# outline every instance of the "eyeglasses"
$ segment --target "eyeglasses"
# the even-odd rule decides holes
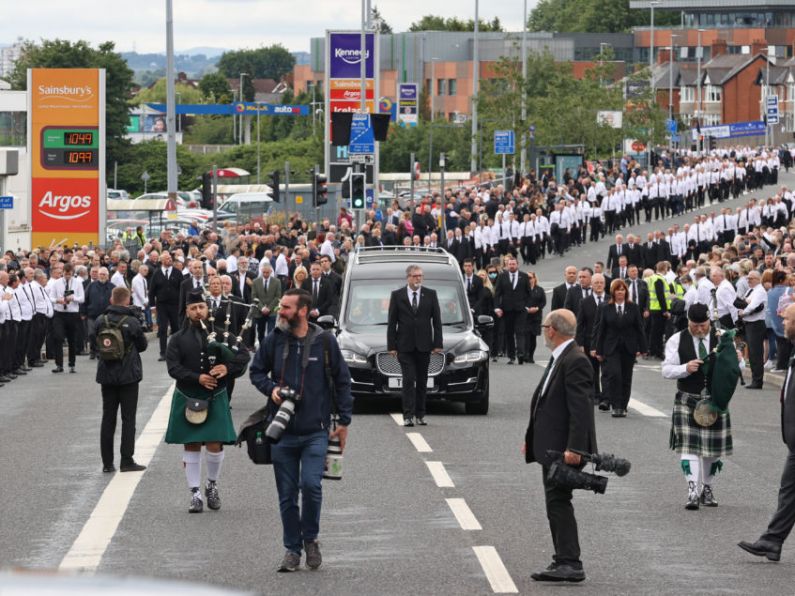
[[[547,328],[551,328],[553,327],[549,324],[542,324],[541,327],[542,328],[546,329]]]

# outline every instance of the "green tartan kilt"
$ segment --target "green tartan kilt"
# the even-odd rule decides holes
[[[224,444],[234,444],[236,440],[236,433],[230,412],[228,396],[225,388],[214,394],[208,390],[194,396],[203,400],[214,395],[209,404],[207,419],[201,424],[191,424],[185,417],[186,396],[180,390],[175,389],[172,399],[170,414],[165,440],[169,444],[178,444],[220,442]]]
[[[711,427],[703,427],[697,424],[693,416],[694,408],[698,401],[693,398],[682,396],[676,399],[673,409],[670,437],[670,448],[678,453],[706,457],[718,457],[731,455],[733,447],[730,416],[728,412],[718,414],[716,422]]]

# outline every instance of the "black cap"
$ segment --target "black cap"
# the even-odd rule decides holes
[[[703,304],[699,303],[694,303],[689,307],[687,315],[689,321],[696,323],[704,323],[709,321],[709,314],[707,306]]]
[[[202,292],[198,290],[194,289],[187,294],[186,301],[187,305],[203,302],[205,302],[204,296]]]

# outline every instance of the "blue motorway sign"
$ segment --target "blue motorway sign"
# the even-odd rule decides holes
[[[494,132],[494,153],[497,155],[511,155],[515,153],[515,145],[514,130],[498,130]]]
[[[370,122],[369,114],[353,114],[351,126],[349,154],[375,154],[375,143],[373,131]]]
[[[13,196],[0,196],[0,209],[13,209]]]

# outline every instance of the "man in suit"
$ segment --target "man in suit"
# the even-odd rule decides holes
[[[475,318],[482,313],[482,303],[484,296],[485,288],[482,281],[479,276],[475,275],[474,270],[474,263],[472,259],[468,258],[463,261],[464,273],[464,283],[466,290],[469,307],[474,313]]]
[[[275,277],[271,264],[267,260],[263,260],[260,265],[261,276],[254,280],[252,287],[252,299],[259,300],[259,310],[254,313],[257,338],[261,343],[266,335],[272,331],[275,325],[276,314],[282,294],[282,285],[279,279]]]
[[[183,282],[183,274],[173,266],[172,258],[169,252],[164,251],[160,257],[160,267],[155,266],[150,287],[150,304],[157,311],[158,334],[160,349],[159,361],[166,361],[166,349],[169,327],[172,334],[177,332],[180,328],[179,313],[179,303],[181,286]]]
[[[320,261],[323,277],[327,279],[331,284],[334,296],[337,297],[336,302],[335,316],[337,316],[338,312],[336,312],[339,306],[339,297],[341,297],[343,280],[341,275],[332,269],[333,264],[330,257],[327,255],[321,255]]]
[[[639,245],[635,236],[631,234],[627,236],[627,244],[624,248],[624,253],[627,257],[628,266],[634,265],[641,266],[643,261],[641,246]]]
[[[588,297],[591,293],[592,272],[590,268],[584,267],[578,274],[578,283],[568,290],[564,304],[564,308],[573,312],[576,318],[579,312],[580,306],[583,300]]]
[[[189,275],[184,277],[180,287],[179,306],[179,319],[184,322],[186,306],[186,297],[189,292],[195,289],[202,291],[204,286],[204,273],[202,261],[198,259],[193,259],[189,265]]]
[[[518,352],[518,364],[523,364],[525,357],[525,335],[526,319],[530,305],[530,289],[527,274],[518,270],[518,263],[516,257],[510,255],[507,260],[507,270],[502,272],[496,281],[495,288],[495,314],[504,320],[505,337],[508,356],[508,364],[513,365]]]
[[[319,317],[324,315],[333,314],[336,300],[331,284],[327,279],[323,277],[320,263],[314,261],[310,268],[310,276],[302,283],[302,289],[308,292],[312,295],[312,303],[309,315],[310,319],[314,321]]]
[[[402,373],[402,399],[404,426],[413,428],[415,416],[418,425],[422,426],[426,425],[425,417],[428,368],[432,353],[443,353],[442,323],[438,299],[436,291],[422,286],[423,274],[422,269],[416,265],[410,265],[406,270],[407,286],[396,289],[391,294],[388,314],[387,337],[387,348],[391,355],[399,360]]]
[[[569,289],[575,285],[577,276],[577,268],[574,266],[567,266],[564,271],[564,282],[553,289],[551,304],[551,310],[557,310],[563,308],[565,303],[566,297]]]
[[[766,557],[769,561],[779,561],[783,543],[789,535],[795,523],[795,359],[790,358],[785,384],[781,394],[781,415],[782,437],[788,451],[778,495],[778,507],[768,525],[767,529],[755,543],[743,541],[739,543],[740,547],[753,555]],[[783,316],[785,335],[790,342],[795,342],[795,305],[789,305],[784,311]]]
[[[624,248],[623,237],[620,233],[615,237],[616,243],[610,246],[608,250],[607,268],[611,270],[618,265],[618,261],[619,257],[625,254]]]
[[[612,269],[612,279],[625,279],[628,275],[629,268],[628,259],[626,255],[621,255],[618,259],[618,263],[616,267]]]
[[[582,457],[574,451],[597,452],[592,402],[591,398],[593,371],[589,360],[578,348],[574,340],[576,321],[571,311],[555,310],[547,315],[542,330],[545,343],[552,352],[552,357],[532,397],[529,424],[525,435],[524,454],[526,463],[538,462],[541,466],[547,513],[555,551],[552,563],[546,570],[530,575],[535,581],[580,582],[586,578],[580,557],[577,525],[572,504],[572,489],[554,485],[548,479],[549,470],[554,460],[546,451],[551,450],[563,453],[563,460],[567,465],[582,468]]]
[[[645,319],[649,317],[649,294],[647,285],[639,276],[639,271],[637,266],[629,266],[628,275],[626,281],[628,288],[628,298],[640,307],[642,315]]]
[[[249,263],[247,257],[238,257],[238,270],[230,276],[232,280],[232,294],[241,300],[244,304],[251,304],[253,282],[255,278],[254,274],[248,270]]]
[[[601,402],[602,398],[601,381],[601,363],[591,353],[593,349],[592,344],[593,331],[598,315],[599,308],[610,298],[605,292],[605,280],[602,274],[596,273],[592,276],[591,283],[592,294],[588,297],[582,300],[577,316],[577,324],[575,340],[577,344],[589,358],[593,369],[594,380],[592,393],[595,401]]]

